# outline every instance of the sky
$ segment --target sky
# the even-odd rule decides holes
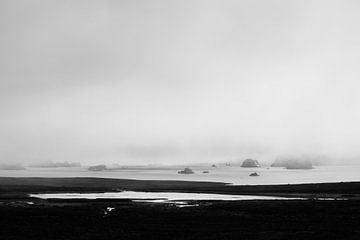
[[[216,161],[225,161],[246,157],[269,159],[286,154],[325,155],[343,161],[359,161],[360,151],[360,27],[360,2],[353,0],[324,1],[272,0],[181,0],[121,0],[84,1],[22,0],[0,0],[0,162],[79,161],[84,164],[103,163],[136,164],[165,164]]]

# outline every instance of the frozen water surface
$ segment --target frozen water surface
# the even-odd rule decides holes
[[[189,193],[167,192],[148,192],[126,191],[116,192],[94,193],[62,193],[40,194],[31,194],[29,196],[44,199],[130,199],[139,201],[140,200],[145,200],[149,202],[160,202],[175,201],[198,200],[225,200],[229,201],[236,200],[280,200],[305,199],[303,198],[288,198],[284,197],[264,196],[242,195],[215,194],[199,193]]]
[[[210,166],[189,166],[194,170],[195,174],[178,174],[177,172],[184,169],[184,166],[162,167],[139,167],[135,168],[110,170],[95,172],[89,171],[85,168],[29,168],[26,170],[13,171],[9,170],[0,170],[0,176],[7,177],[89,177],[110,178],[127,179],[150,180],[173,180],[196,181],[224,182],[239,185],[258,185],[281,184],[315,183],[330,182],[335,182],[360,181],[360,165],[350,165],[340,166],[331,165],[327,166],[315,166],[315,168],[310,170],[288,170],[281,168],[269,168],[265,167],[257,168],[242,168],[239,166],[220,166],[213,168]],[[248,175],[256,171],[261,176],[253,177]],[[202,171],[209,171],[209,173],[203,174]]]

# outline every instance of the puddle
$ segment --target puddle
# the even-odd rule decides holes
[[[107,212],[111,212],[112,211],[116,209],[112,207],[107,207],[106,210]]]

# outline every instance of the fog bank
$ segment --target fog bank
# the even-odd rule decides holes
[[[227,161],[249,157],[270,161],[280,155],[314,155],[340,162],[360,162],[360,99],[359,90],[360,36],[360,4],[356,1],[210,1],[146,1],[142,0],[120,1],[24,1],[3,0],[0,4],[0,161],[25,163],[49,161],[62,162],[140,164],[166,164],[196,162]]]

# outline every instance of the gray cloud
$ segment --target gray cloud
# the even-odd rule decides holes
[[[161,163],[235,158],[239,156],[271,156],[279,154],[323,154],[345,159],[359,156],[360,129],[357,125],[360,119],[359,74],[360,33],[357,1],[141,1],[5,1],[0,2],[0,161],[71,160],[86,162]]]

